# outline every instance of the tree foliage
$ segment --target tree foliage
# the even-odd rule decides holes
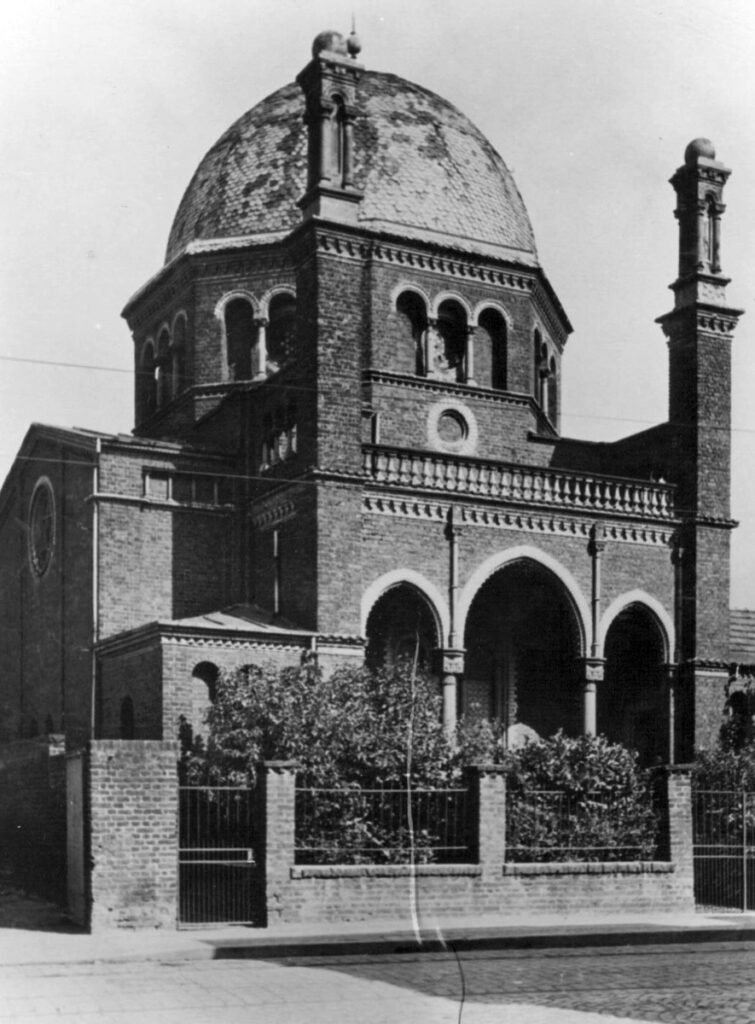
[[[414,674],[407,662],[374,672],[360,666],[341,668],[326,677],[312,660],[299,666],[280,669],[273,666],[250,666],[227,674],[219,680],[216,699],[207,716],[208,737],[206,743],[184,744],[183,775],[191,783],[245,784],[254,781],[256,768],[263,760],[293,760],[313,783],[323,787],[396,785],[405,782],[407,771],[414,785],[441,785],[452,770],[451,749],[443,730],[437,681],[421,673]]]

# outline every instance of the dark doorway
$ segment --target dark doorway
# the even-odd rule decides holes
[[[516,723],[524,724],[541,736],[549,736],[561,729],[572,735],[579,734],[581,719],[581,693],[577,672],[577,659],[580,655],[579,632],[576,616],[564,586],[552,572],[533,560],[521,559],[496,572],[480,589],[470,607],[465,633],[467,655],[463,701],[465,713],[500,719],[507,728]]]
[[[604,650],[606,661],[604,682],[598,684],[598,731],[611,740],[637,750],[642,764],[665,763],[669,757],[669,728],[667,698],[663,672],[664,644],[660,627],[653,613],[641,604],[631,604],[612,621],[607,633]]]

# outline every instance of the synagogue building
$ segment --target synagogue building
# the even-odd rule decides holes
[[[611,444],[561,436],[562,367],[572,326],[540,263],[528,213],[507,165],[488,140],[455,106],[418,85],[362,65],[357,37],[325,32],[297,77],[242,115],[204,156],[177,208],[163,266],[133,294],[122,311],[133,337],[134,425],[122,435],[33,425],[0,494],[0,739],[64,733],[69,748],[97,739],[175,740],[181,715],[199,732],[220,673],[239,666],[317,658],[325,671],[345,662],[379,663],[415,649],[437,678],[448,728],[464,713],[501,719],[510,736],[599,733],[638,749],[645,763],[681,761],[715,741],[724,709],[731,654],[729,586],[731,342],[740,312],[727,305],[721,242],[727,170],[706,138],[691,141],[672,177],[680,252],[669,310],[659,310],[658,344],[668,344],[668,419]]]

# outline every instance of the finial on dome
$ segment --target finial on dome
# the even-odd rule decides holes
[[[685,151],[684,158],[686,165],[693,165],[699,157],[715,160],[715,149],[712,142],[706,138],[696,138],[690,142]]]
[[[321,52],[326,51],[345,56],[347,53],[347,44],[342,34],[333,30],[326,30],[319,33],[315,38],[312,45],[312,56],[316,58]]]
[[[355,17],[352,12],[352,19],[351,32],[347,41],[347,48],[350,56],[355,60],[362,48],[361,40],[356,32],[355,23]]]

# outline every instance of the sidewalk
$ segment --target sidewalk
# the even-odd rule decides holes
[[[420,918],[418,932],[409,919],[318,925],[271,925],[265,929],[239,926],[176,931],[119,930],[93,936],[68,927],[59,908],[5,887],[0,892],[0,965],[18,965],[144,961],[182,961],[243,958],[266,959],[308,955],[315,956],[440,951],[451,945],[456,949],[534,949],[702,942],[755,941],[755,914],[650,914],[620,917],[606,915],[493,917]]]

